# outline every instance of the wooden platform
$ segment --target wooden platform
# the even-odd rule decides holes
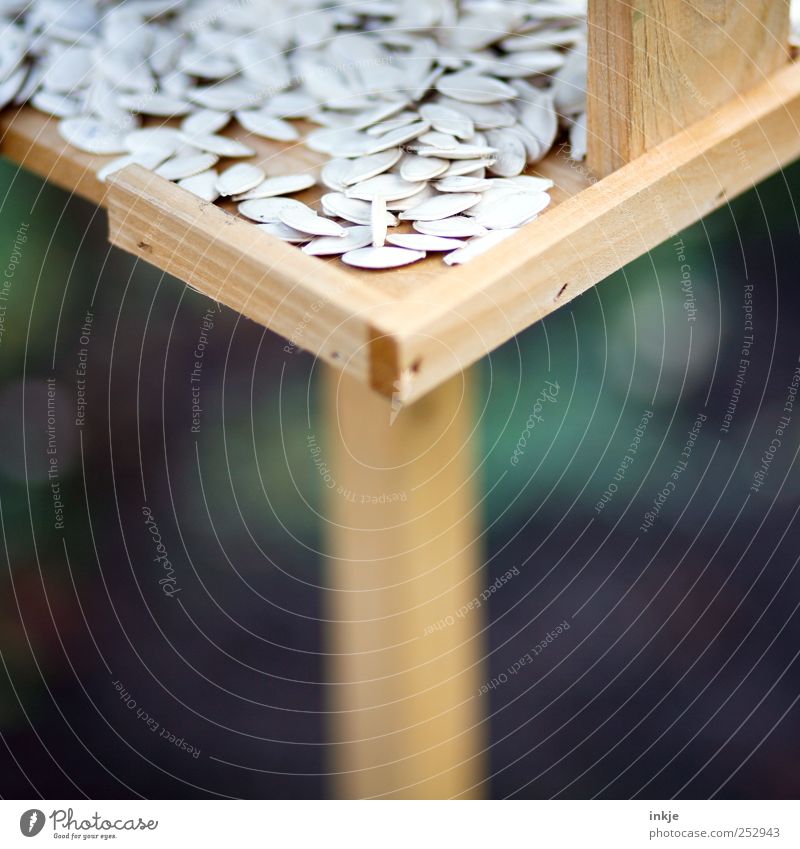
[[[108,208],[111,241],[285,337],[289,344],[310,351],[389,397],[398,392],[404,401],[414,400],[657,244],[739,194],[800,155],[800,66],[790,63],[762,83],[598,182],[592,179],[585,164],[570,161],[565,150],[556,150],[532,171],[555,180],[554,205],[514,237],[466,266],[450,268],[437,255],[405,269],[374,273],[349,269],[337,259],[317,259],[268,236],[227,208],[209,204],[139,167],[129,167],[102,185],[95,172],[113,157],[95,157],[76,151],[60,139],[55,122],[29,108],[4,113],[0,121],[3,154],[55,184]],[[318,170],[322,158],[301,146],[267,142],[236,130],[232,133],[258,149],[255,161],[272,174]],[[322,191],[315,189],[297,197],[312,203]]]
[[[589,7],[589,169],[556,150],[534,170],[555,180],[554,203],[540,218],[488,254],[461,268],[447,268],[438,256],[399,271],[370,274],[310,256],[267,235],[227,208],[209,204],[140,168],[130,167],[103,186],[94,175],[107,160],[78,153],[60,139],[54,122],[27,108],[0,115],[0,151],[25,168],[108,209],[111,241],[287,338],[286,344],[311,351],[344,374],[328,369],[323,401],[332,474],[350,490],[365,493],[408,492],[408,501],[381,512],[332,499],[327,507],[331,584],[338,591],[328,613],[328,641],[336,661],[329,662],[332,795],[341,797],[444,798],[475,796],[486,792],[487,703],[477,695],[487,650],[482,612],[441,633],[421,637],[425,624],[440,621],[476,595],[482,582],[477,471],[469,373],[462,369],[642,254],[800,156],[800,66],[788,62],[789,9],[786,0],[662,0],[648,5],[622,0],[591,0]],[[247,137],[269,175],[318,169],[320,159],[301,146],[268,143]],[[396,408],[367,387],[395,400],[425,399],[395,418]],[[314,202],[320,190],[299,197]]]

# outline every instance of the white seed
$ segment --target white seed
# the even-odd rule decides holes
[[[570,159],[578,161],[585,159],[587,152],[587,113],[581,113],[575,121],[571,128],[569,133],[570,141]]]
[[[521,191],[530,191],[534,192],[547,191],[555,186],[553,180],[547,178],[525,175],[521,175],[509,178],[496,178],[491,181],[493,188],[502,188],[515,189]]]
[[[225,128],[231,119],[230,113],[207,109],[194,112],[183,119],[181,123],[181,131],[186,134],[191,135],[196,135],[215,134]]]
[[[196,175],[213,167],[218,162],[218,157],[210,153],[198,153],[182,156],[177,156],[165,162],[155,170],[156,174],[168,180],[177,181]]]
[[[255,225],[261,230],[282,241],[294,244],[306,244],[312,237],[308,234],[295,230],[281,222],[271,222]]]
[[[73,44],[49,61],[44,72],[41,83],[44,87],[52,92],[66,94],[87,85],[90,81],[94,63],[91,51]]]
[[[281,212],[287,208],[296,207],[307,209],[307,207],[299,201],[290,198],[280,197],[249,200],[240,203],[237,208],[239,213],[244,216],[260,223],[276,223],[281,221]]]
[[[350,169],[354,161],[346,159],[330,159],[322,168],[320,174],[320,179],[323,185],[335,192],[342,193],[346,188],[348,184],[346,181],[349,177]]]
[[[413,234],[391,234],[387,236],[387,241],[393,245],[408,249],[430,252],[447,252],[463,247],[466,243],[462,240],[415,233]]]
[[[191,105],[182,99],[167,94],[149,92],[119,95],[117,102],[120,107],[135,113],[158,117],[176,117],[188,114],[191,110]]]
[[[346,229],[346,235],[342,237],[320,237],[313,240],[302,249],[305,253],[315,256],[339,255],[371,245],[373,237],[371,226],[354,226]]]
[[[305,137],[304,142],[307,147],[316,152],[323,153],[335,158],[354,158],[374,152],[369,149],[374,140],[359,131],[354,131],[347,128],[323,129],[314,131]],[[395,146],[391,144],[382,149]]]
[[[463,239],[486,235],[489,231],[477,223],[474,219],[463,216],[456,216],[436,221],[427,222],[423,221],[415,221],[412,225],[415,230],[422,234],[448,238],[458,238]]]
[[[444,95],[453,99],[467,103],[484,104],[492,104],[516,98],[516,91],[510,86],[492,77],[483,76],[473,71],[463,71],[441,77],[436,84],[437,90]]]
[[[77,98],[42,89],[33,95],[30,102],[33,107],[46,114],[60,118],[67,118],[79,116],[83,110],[82,101]]]
[[[509,130],[489,130],[487,134],[488,143],[496,149],[496,162],[489,168],[490,172],[502,177],[511,177],[520,175],[525,168],[527,160],[527,151],[521,140]]]
[[[147,151],[135,154],[127,154],[114,160],[101,168],[97,173],[97,177],[100,182],[105,182],[109,176],[126,167],[133,164],[138,165],[149,170],[154,170],[161,164],[171,156],[171,152],[168,148],[160,151],[151,149]]]
[[[253,165],[245,163],[237,163],[225,170],[218,179],[216,186],[220,196],[227,197],[234,195],[240,195],[253,189],[265,181],[266,175],[261,169]]]
[[[124,136],[100,121],[85,117],[63,119],[59,122],[58,129],[61,136],[69,143],[81,150],[90,153],[99,155],[122,154],[128,152]]]
[[[300,135],[296,128],[286,120],[274,117],[262,111],[248,110],[241,110],[234,113],[238,123],[248,132],[267,139],[282,142],[292,142],[299,139]]]
[[[387,201],[387,209],[393,212],[403,212],[413,208],[431,199],[438,194],[431,188],[429,184],[423,184],[422,190],[416,194],[409,197],[394,201]]]
[[[410,197],[417,194],[425,188],[425,183],[410,182],[403,179],[398,174],[386,173],[366,180],[348,188],[345,193],[347,197],[370,201],[379,196],[383,197],[384,201],[395,201]]]
[[[294,118],[308,118],[318,106],[317,100],[305,92],[299,90],[290,92],[279,92],[266,102],[263,109],[275,117],[280,117],[285,119]]]
[[[205,108],[231,112],[253,106],[254,98],[258,99],[259,86],[238,78],[210,86],[192,89],[187,94],[188,98],[193,102]]]
[[[177,185],[208,202],[213,202],[217,200],[219,196],[216,186],[218,175],[216,170],[211,169],[189,177],[179,180]]]
[[[373,247],[378,248],[383,247],[386,241],[387,231],[387,223],[386,218],[387,214],[386,199],[381,196],[377,196],[372,200],[371,209],[371,227],[373,235]]]
[[[492,180],[493,186],[482,193],[482,198],[480,203],[470,209],[466,214],[471,217],[476,217],[482,212],[496,203],[512,195],[522,192],[526,192],[530,193],[531,190],[524,186],[515,185],[513,181],[519,178],[501,178]],[[534,189],[532,193],[537,194],[542,190]]]
[[[383,270],[405,266],[420,261],[426,257],[426,252],[409,250],[397,247],[384,247],[379,248],[369,247],[350,251],[342,256],[342,262],[355,267],[374,270]]]
[[[238,141],[221,135],[213,134],[190,135],[182,132],[181,136],[184,142],[194,148],[226,158],[236,158],[253,156],[255,151]]]
[[[387,133],[409,125],[419,120],[419,115],[414,112],[404,112],[390,120],[378,123],[366,129],[366,133],[371,136],[381,136]]]
[[[470,159],[459,161],[453,161],[443,176],[445,178],[461,176],[478,172],[484,173],[486,168],[494,164],[494,158],[483,158],[479,159]]]
[[[411,151],[419,147],[434,147],[442,149],[446,149],[460,146],[460,142],[455,136],[435,131],[430,131],[420,136],[407,146]]]
[[[483,178],[472,176],[451,176],[434,183],[434,188],[441,192],[450,192],[454,193],[467,192],[482,192],[492,188],[492,181]]]
[[[372,144],[368,146],[364,153],[370,155],[382,152],[392,148],[401,146],[417,138],[422,135],[430,129],[430,124],[426,121],[420,121],[415,123],[384,134],[376,139],[367,137]]]
[[[528,222],[549,205],[551,198],[546,192],[520,192],[516,193],[508,193],[504,196],[485,206],[475,217],[477,222],[488,229],[495,230],[503,230],[519,227]]]
[[[330,193],[322,196],[320,200],[323,210],[328,216],[340,218],[349,222],[361,225],[369,225],[372,220],[372,205],[366,201],[350,198],[340,193]],[[396,226],[398,222],[396,217],[387,211],[385,217],[387,226]]]
[[[481,195],[477,193],[465,193],[463,194],[441,194],[411,209],[401,213],[400,220],[423,221],[434,221],[458,215],[481,201]]]
[[[564,53],[557,50],[540,50],[519,51],[496,65],[494,72],[499,76],[529,76],[536,74],[552,73],[562,67],[564,63]]]
[[[19,69],[20,64],[25,56],[30,44],[29,34],[21,26],[7,21],[3,34],[3,49],[0,53],[0,79],[5,80]],[[24,4],[15,4],[20,7]]]
[[[494,158],[495,149],[487,146],[477,145],[458,145],[451,148],[421,147],[416,150],[417,156],[428,157],[436,157],[448,160],[474,160],[480,158]]]
[[[366,130],[371,127],[389,119],[401,112],[408,105],[408,101],[404,100],[395,100],[397,101],[382,104],[356,115],[348,123],[351,129],[358,130]]]
[[[420,157],[409,153],[402,161],[400,165],[400,177],[409,182],[419,182],[431,180],[445,173],[450,165],[449,161],[431,157]]]
[[[434,129],[440,132],[449,134],[463,140],[468,140],[474,135],[475,129],[474,123],[469,116],[459,111],[437,103],[423,104],[419,109],[419,113],[425,120],[429,121]]]
[[[551,94],[542,94],[537,92],[529,102],[522,102],[518,105],[519,115],[519,126],[530,133],[537,141],[541,150],[540,156],[544,155],[550,148],[555,141],[558,130],[558,117]]]
[[[464,113],[474,122],[476,130],[494,129],[514,126],[517,122],[517,116],[513,107],[508,103],[485,104],[469,103],[448,98],[439,98],[440,103]]]
[[[172,155],[183,145],[179,132],[171,128],[166,127],[137,128],[124,136],[124,143],[127,151],[131,153],[141,153],[150,150],[159,150],[169,149]]]
[[[384,151],[354,160],[349,160],[350,167],[344,183],[345,187],[354,185],[382,174],[394,166],[401,158],[403,151],[399,148],[390,148]]]
[[[283,195],[298,193],[313,187],[316,183],[314,176],[309,174],[295,174],[268,178],[263,181],[255,188],[235,198],[238,201],[243,201],[277,197]]]
[[[280,221],[296,230],[318,236],[345,237],[346,229],[332,220],[320,216],[309,207],[302,204],[283,208],[279,214]]]

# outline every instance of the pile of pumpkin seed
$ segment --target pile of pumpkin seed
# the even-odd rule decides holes
[[[449,264],[461,264],[503,240],[547,208],[552,181],[522,173],[547,155],[559,138],[566,135],[568,156],[585,157],[586,0],[182,0],[33,0],[0,0],[5,49],[0,56],[0,106],[26,103],[58,119],[61,137],[81,151],[113,157],[98,173],[101,179],[134,162],[210,202],[230,197],[240,213],[277,238],[300,245],[307,254],[339,257],[350,265],[374,270],[404,266],[437,252]],[[272,173],[247,161],[256,154],[246,134],[311,149],[329,158],[319,172]],[[326,189],[315,208],[292,197],[320,182]],[[233,139],[222,132],[235,121],[246,132]]]

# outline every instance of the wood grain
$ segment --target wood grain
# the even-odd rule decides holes
[[[589,0],[589,168],[599,177],[610,173],[706,115],[716,107],[763,81],[788,60],[789,0]]]
[[[329,566],[328,619],[330,736],[333,743],[332,782],[336,798],[380,797],[430,799],[479,796],[486,765],[484,761],[486,696],[480,696],[485,651],[483,610],[479,606],[463,611],[485,588],[479,546],[470,374],[454,378],[413,406],[399,411],[348,375],[328,370],[324,420],[328,429],[326,461],[334,486],[330,488],[327,508]]]

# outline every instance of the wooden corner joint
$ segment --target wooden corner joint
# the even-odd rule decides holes
[[[402,406],[411,401],[417,395],[415,384],[422,365],[421,359],[405,349],[399,336],[370,325],[368,329],[369,365],[369,376],[370,388],[391,400],[393,405]]]

